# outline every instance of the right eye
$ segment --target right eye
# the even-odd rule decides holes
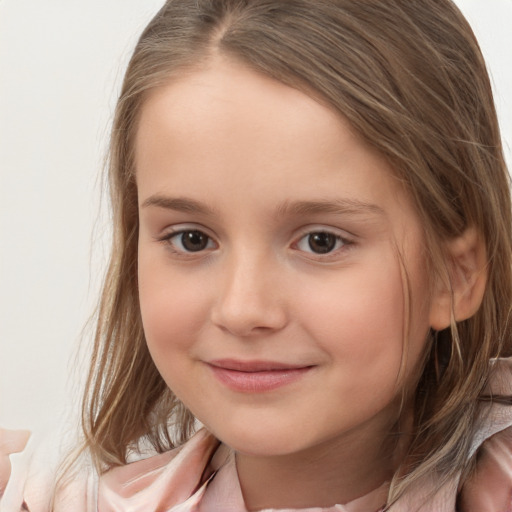
[[[347,243],[341,237],[332,233],[326,231],[310,232],[297,243],[297,247],[304,252],[310,252],[318,255],[327,254],[343,247]]]
[[[162,241],[164,241],[169,244],[174,251],[181,253],[194,253],[215,248],[215,244],[209,236],[200,230],[180,230],[182,231],[175,232],[165,236]]]

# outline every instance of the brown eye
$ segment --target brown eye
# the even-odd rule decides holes
[[[331,233],[323,232],[319,232],[317,233],[312,233],[308,235],[308,245],[312,252],[319,254],[325,254],[331,252],[336,246],[338,239],[336,236]]]
[[[161,238],[160,241],[166,244],[174,253],[179,254],[197,253],[203,251],[215,249],[217,246],[211,237],[206,234],[202,231],[194,229],[189,229],[185,230],[178,230],[168,234]]]
[[[178,235],[179,240],[181,245],[185,251],[190,252],[196,252],[201,251],[207,248],[210,240],[208,236],[204,233],[195,229],[190,231],[185,231]]]
[[[328,231],[311,231],[300,238],[296,244],[296,248],[302,252],[317,255],[326,255],[343,248],[352,243],[336,233]]]

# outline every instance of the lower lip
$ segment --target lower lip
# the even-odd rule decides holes
[[[313,368],[311,367],[295,368],[252,372],[233,370],[211,365],[209,365],[215,377],[222,383],[234,391],[246,393],[258,393],[275,390],[299,380]]]

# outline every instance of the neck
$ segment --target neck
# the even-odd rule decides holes
[[[368,497],[369,501],[361,500],[361,510],[376,510],[386,502],[387,488],[383,483],[390,480],[396,468],[396,455],[402,451],[397,447],[396,438],[376,436],[358,430],[358,433],[346,434],[341,437],[292,454],[278,455],[269,457],[236,453],[237,470],[247,510],[252,511],[270,508],[290,508],[329,507],[339,504],[345,504],[361,497],[380,487],[380,491]]]

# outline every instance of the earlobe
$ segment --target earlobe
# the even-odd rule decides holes
[[[485,245],[479,233],[473,228],[468,228],[462,235],[447,243],[445,249],[447,274],[446,279],[440,279],[433,293],[430,310],[430,325],[435,330],[441,330],[450,326],[452,318],[456,321],[461,321],[472,317],[478,310],[482,302],[487,280],[487,264]]]

